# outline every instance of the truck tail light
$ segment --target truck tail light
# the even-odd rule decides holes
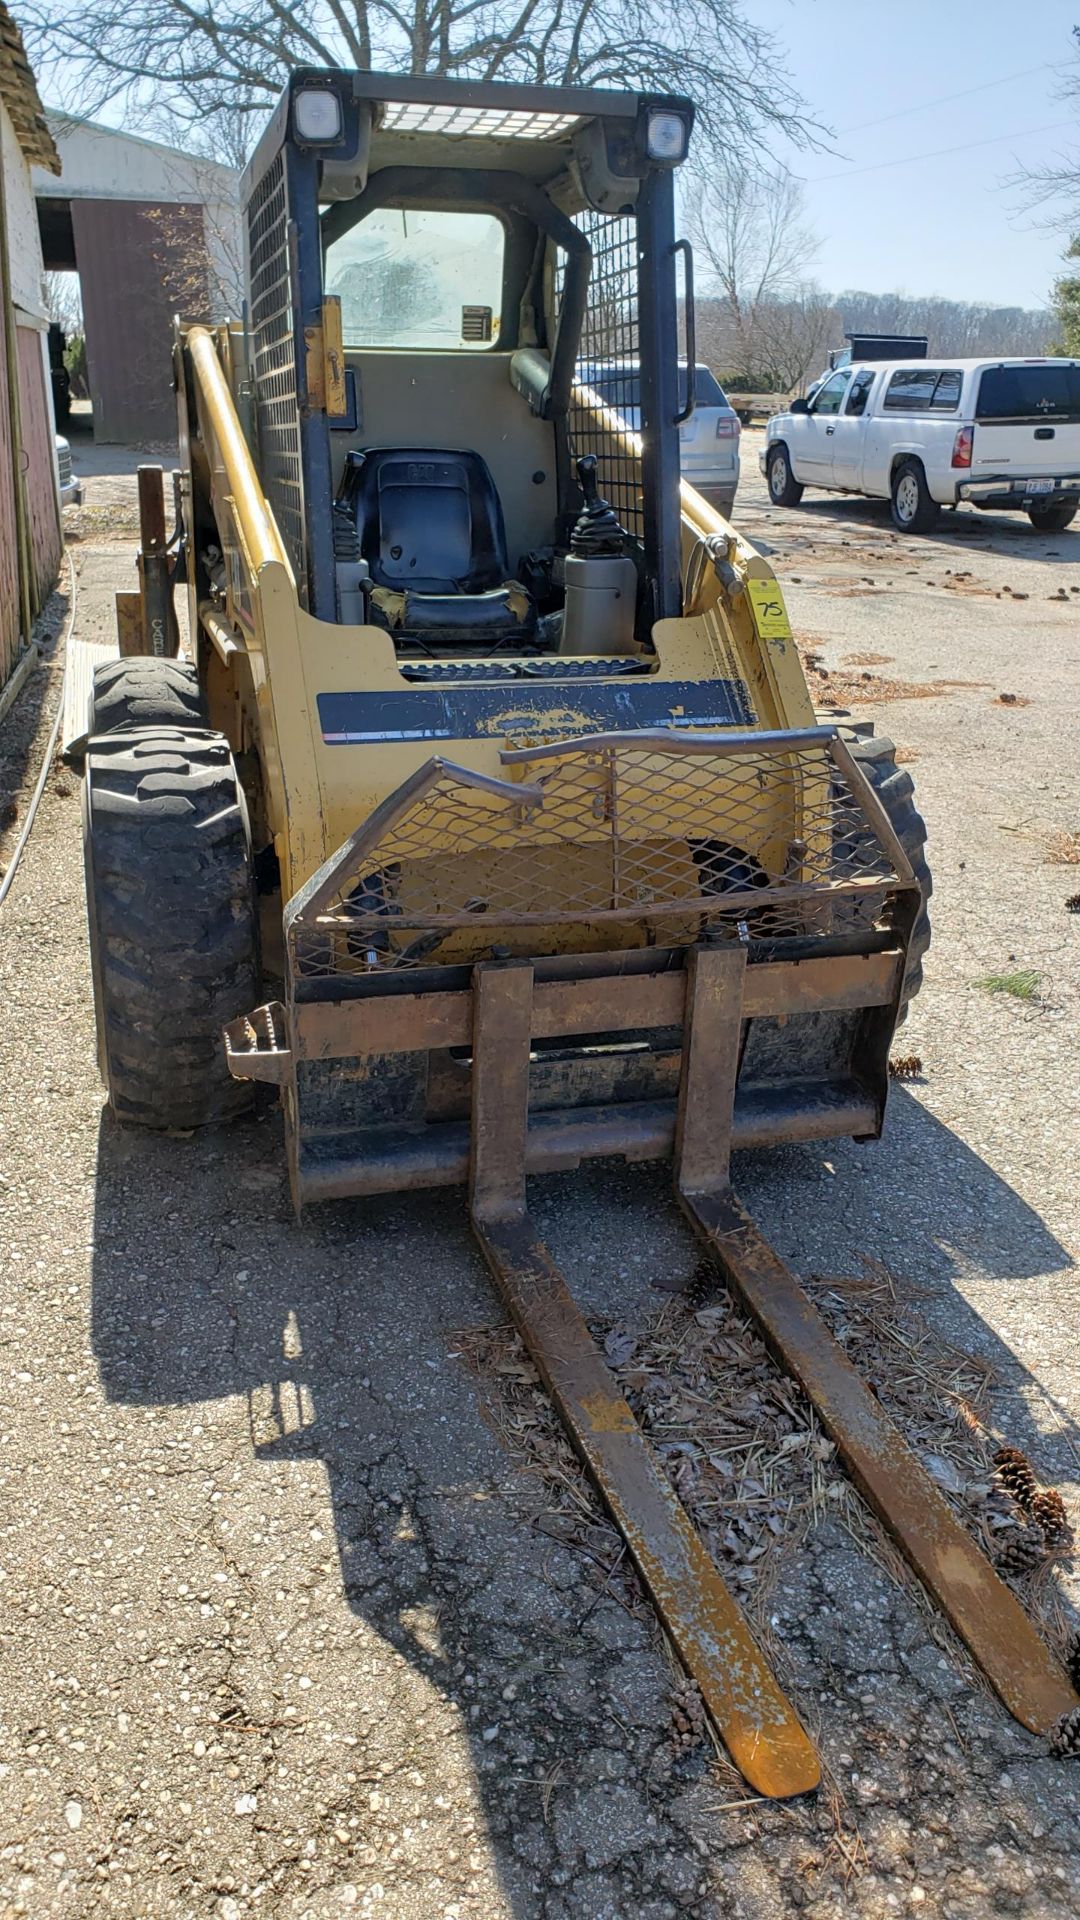
[[[716,439],[738,438],[740,431],[740,424],[737,418],[721,415],[717,418],[716,427]]]
[[[951,468],[970,468],[972,463],[973,433],[972,427],[968,426],[960,428],[955,436],[951,459]]]

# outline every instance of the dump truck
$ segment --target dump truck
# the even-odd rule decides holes
[[[246,171],[247,298],[230,325],[179,324],[174,351],[179,427],[176,534],[167,536],[160,472],[143,474],[138,588],[118,594],[119,656],[97,667],[80,733],[90,942],[101,1073],[118,1122],[186,1131],[277,1095],[294,1204],[459,1186],[493,1279],[733,1760],[757,1793],[793,1796],[818,1783],[818,1755],[624,1399],[528,1212],[526,1179],[600,1156],[671,1161],[675,1196],[725,1282],[814,1407],[857,1484],[1014,1716],[1041,1731],[1078,1704],[1064,1673],[732,1190],[733,1149],[882,1135],[892,1034],[919,982],[928,937],[925,832],[890,743],[814,714],[778,581],[764,558],[679,479],[680,428],[694,408],[692,253],[676,233],[674,182],[692,137],[693,105],[683,98],[310,69],[294,73]],[[624,368],[628,394],[588,387],[589,367]],[[183,586],[188,640],[183,658],[173,595]]]

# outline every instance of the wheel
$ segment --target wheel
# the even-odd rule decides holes
[[[1059,532],[1068,528],[1076,516],[1077,507],[1063,504],[1030,507],[1027,511],[1030,522],[1037,531],[1050,533]]]
[[[919,991],[923,981],[923,960],[931,941],[929,903],[933,889],[932,877],[926,855],[927,836],[925,823],[915,804],[913,782],[907,770],[896,765],[896,749],[892,740],[884,736],[872,736],[849,743],[852,756],[876,792],[907,855],[921,889],[922,902],[912,933],[898,1019],[904,1020],[911,1001]]]
[[[908,459],[901,462],[895,470],[892,481],[891,501],[893,522],[899,531],[906,533],[920,533],[929,531],[938,519],[940,507],[930,494],[922,465],[916,459]]]
[[[122,729],[164,725],[192,729],[204,728],[207,723],[205,706],[195,667],[186,661],[152,656],[129,656],[95,669],[91,735],[109,734]]]
[[[770,499],[774,505],[789,507],[797,506],[802,499],[804,488],[792,475],[787,447],[781,443],[770,449],[767,459],[767,480]]]
[[[87,754],[84,790],[84,844],[90,948],[100,1068],[113,1112],[123,1121],[154,1128],[189,1128],[228,1118],[250,1104],[253,1089],[228,1075],[221,1030],[228,1021],[249,1010],[258,998],[257,934],[248,815],[228,744],[221,734],[161,727],[96,738]]]

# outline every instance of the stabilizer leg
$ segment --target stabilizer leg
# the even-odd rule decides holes
[[[524,1167],[533,976],[529,963],[481,966],[475,972],[471,1208],[473,1224],[492,1273],[565,1424],[630,1552],[660,1615],[735,1763],[756,1792],[773,1797],[792,1796],[817,1786],[821,1772],[814,1748],[753,1641],[746,1620],[721,1579],[650,1449],[551,1257],[540,1241],[525,1208]]]
[[[1017,1600],[954,1515],[942,1493],[915,1458],[786,1265],[768,1245],[730,1189],[728,1170],[731,1112],[742,987],[739,954],[699,947],[690,953],[675,1169],[677,1194],[696,1229],[717,1257],[734,1295],[752,1316],[773,1356],[807,1394],[857,1486],[975,1658],[1004,1705],[1026,1727],[1042,1734],[1079,1700]]]

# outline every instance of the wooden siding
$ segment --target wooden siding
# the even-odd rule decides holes
[[[0,688],[5,683],[17,659],[20,633],[20,602],[18,568],[17,526],[14,503],[11,430],[3,309],[0,303]]]
[[[36,615],[53,589],[60,562],[62,542],[54,469],[52,417],[45,386],[41,335],[36,329],[17,327],[22,437],[26,470],[25,488],[28,514],[31,569],[31,604]]]

